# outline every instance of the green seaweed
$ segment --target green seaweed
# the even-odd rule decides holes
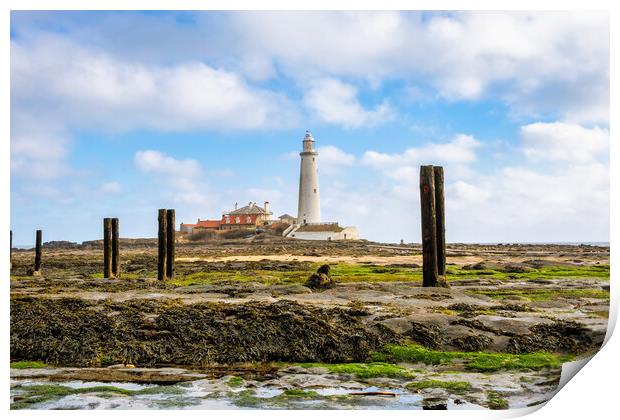
[[[39,369],[48,367],[49,366],[45,363],[40,361],[18,361],[14,362],[10,362],[10,368],[13,369]]]
[[[417,382],[412,382],[406,385],[406,388],[418,391],[419,390],[430,388],[440,388],[456,392],[462,392],[467,391],[471,389],[471,385],[469,382],[461,381],[450,381],[428,380]]]
[[[314,272],[319,265],[315,263],[309,270],[301,269],[283,270],[264,269],[253,267],[237,270],[222,270],[200,271],[188,273],[179,273],[171,283],[178,286],[198,285],[232,281],[237,282],[259,282],[265,284],[304,284],[310,272]],[[609,264],[604,264],[587,266],[547,266],[539,268],[524,268],[524,272],[513,272],[508,269],[501,268],[478,270],[468,270],[461,267],[451,267],[447,273],[448,280],[472,279],[487,278],[500,280],[525,279],[587,278],[598,279],[609,279]],[[330,265],[332,278],[338,283],[361,282],[422,282],[422,269],[418,267],[400,266],[385,266],[361,264],[337,263]],[[101,277],[102,273],[97,273],[95,277]],[[137,279],[148,275],[141,274]],[[152,277],[155,273],[147,273]]]
[[[315,391],[309,390],[311,391],[300,389],[286,389],[281,395],[276,397],[285,397],[303,399],[309,398],[310,399],[323,397]]]
[[[227,385],[231,387],[236,388],[241,387],[245,382],[243,378],[237,376],[233,376],[227,381]]]
[[[462,362],[466,369],[483,372],[491,372],[501,370],[538,370],[546,368],[555,368],[560,367],[562,363],[573,359],[573,356],[557,356],[550,353],[540,352],[519,354],[476,352],[460,352],[431,350],[417,344],[407,345],[387,345],[383,352],[375,353],[372,358],[377,361],[404,362],[417,362],[432,365],[441,365],[458,361]]]
[[[527,299],[531,301],[540,301],[553,300],[559,298],[592,298],[605,300],[609,300],[610,296],[610,292],[600,289],[578,289],[556,290],[545,289],[521,290],[506,289],[504,290],[479,290],[470,292],[468,293],[487,296],[496,299],[510,299],[515,297]]]
[[[23,399],[15,402],[11,405],[11,409],[21,409],[30,407],[34,404],[40,403],[70,395],[90,393],[105,394],[112,393],[127,396],[164,394],[183,394],[182,390],[172,386],[157,386],[135,390],[130,390],[113,386],[103,385],[79,388],[75,388],[54,384],[43,384],[39,385],[21,385],[14,387],[15,390],[24,392]]]
[[[379,377],[402,378],[410,378],[415,376],[411,371],[403,367],[394,364],[383,362],[374,362],[370,363],[340,363],[336,364],[320,363],[303,363],[299,365],[305,368],[322,367],[327,369],[330,373],[341,374],[351,374],[360,379],[366,379]]]
[[[503,398],[499,392],[493,391],[489,391],[487,394],[487,399],[486,403],[489,408],[494,410],[503,409],[508,409],[509,407],[508,401]]]

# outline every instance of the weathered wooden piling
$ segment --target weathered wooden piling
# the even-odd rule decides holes
[[[435,198],[436,239],[437,255],[437,270],[439,276],[445,276],[446,272],[445,229],[445,213],[444,190],[444,174],[443,167],[437,166],[433,167],[434,176]]]
[[[423,256],[423,287],[435,287],[438,285],[436,225],[434,172],[432,164],[420,167],[420,187],[421,221],[422,246]]]
[[[112,235],[112,222],[110,218],[103,218],[103,242],[104,260],[104,264],[103,277],[107,279],[112,278],[112,243],[111,239]]]
[[[166,246],[167,250],[166,255],[166,277],[173,280],[175,271],[175,209],[168,209],[166,212],[166,225],[167,229]]]
[[[35,273],[39,273],[41,269],[42,263],[42,231],[40,230],[36,230],[35,247],[35,257],[33,271]]]
[[[112,275],[117,278],[121,277],[120,276],[120,255],[119,232],[119,218],[112,218],[111,221],[112,256],[111,257]]]
[[[167,223],[167,213],[166,209],[159,209],[158,212],[158,280],[166,280],[166,259],[167,247],[166,243],[167,235],[167,231],[166,227]]]

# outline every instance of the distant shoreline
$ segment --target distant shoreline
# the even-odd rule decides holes
[[[478,242],[480,243],[472,242],[460,242],[448,243],[445,245],[478,245],[482,246],[523,245],[541,246],[548,245],[555,245],[578,246],[582,245],[591,246],[610,247],[610,242],[598,241],[592,242]],[[26,250],[34,248],[34,244],[30,245],[13,245],[13,249]],[[405,243],[405,245],[420,245],[420,243]],[[396,243],[383,243],[386,245],[399,245]],[[75,244],[81,245],[79,242]]]

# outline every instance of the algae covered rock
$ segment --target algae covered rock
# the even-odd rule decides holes
[[[331,271],[329,265],[325,264],[320,266],[317,270],[317,272],[310,275],[305,285],[309,288],[313,290],[323,290],[335,287],[335,282],[331,276],[330,271]]]

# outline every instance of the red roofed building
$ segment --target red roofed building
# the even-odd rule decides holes
[[[269,202],[265,202],[265,207],[263,208],[251,202],[246,206],[238,209],[236,204],[235,206],[235,210],[225,213],[222,217],[220,229],[224,230],[229,229],[234,229],[251,228],[263,225],[270,221],[273,214],[269,209]]]
[[[180,228],[181,232],[191,233],[192,231],[201,229],[216,230],[225,230],[236,229],[253,228],[264,225],[270,222],[273,214],[269,208],[269,202],[265,202],[264,208],[259,206],[251,202],[246,206],[238,209],[235,203],[235,209],[229,212],[223,214],[221,220],[199,220],[194,224],[181,223]]]
[[[180,228],[181,232],[185,232],[190,233],[194,231],[199,229],[218,230],[220,229],[221,220],[202,220],[198,219],[197,223],[191,224],[181,223]]]

